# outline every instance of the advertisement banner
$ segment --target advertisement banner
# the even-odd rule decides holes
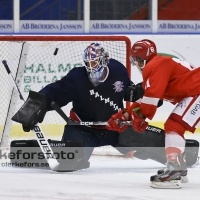
[[[69,21],[69,20],[63,21],[65,20],[20,20],[19,31],[21,33],[84,33],[84,21],[80,20]],[[89,31],[91,33],[128,33],[126,34],[133,33],[152,33],[152,20],[90,20]],[[196,20],[197,21],[187,20],[158,20],[157,27],[157,33],[200,33],[200,21]],[[0,33],[14,33],[14,24],[13,20],[0,20]]]
[[[21,20],[20,23],[20,29],[19,29],[21,33],[83,33],[83,21],[73,21],[65,20],[67,21],[45,20]]]
[[[171,20],[159,20],[158,23],[158,28],[157,32],[160,33],[199,33],[200,31],[200,21],[196,20],[195,21],[189,20]]]
[[[90,20],[90,32],[93,33],[133,33],[148,33],[152,32],[152,29],[151,20],[111,20]]]
[[[0,20],[0,33],[9,33],[14,31],[13,25],[13,21],[11,20]]]

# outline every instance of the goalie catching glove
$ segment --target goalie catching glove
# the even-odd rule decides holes
[[[12,118],[12,120],[16,122],[21,123],[24,131],[27,132],[28,132],[34,128],[34,126],[39,122],[40,124],[43,120],[47,110],[47,104],[46,97],[44,94],[32,91],[31,92],[30,90],[29,95],[26,101],[23,105],[18,111]]]
[[[139,83],[135,85],[133,83],[129,86],[128,86],[126,90],[125,89],[124,101],[134,102],[143,97],[144,93],[144,91],[142,87],[142,83]]]
[[[144,91],[142,87],[142,82],[135,85],[135,84],[131,82],[131,85],[127,87],[126,91],[125,89],[124,101],[133,102],[134,102],[143,97],[144,93]],[[163,105],[163,100],[159,100],[157,107],[159,107]]]

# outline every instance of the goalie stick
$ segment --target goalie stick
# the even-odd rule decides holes
[[[81,121],[74,121],[70,120],[70,119],[57,104],[56,102],[51,102],[51,105],[54,110],[65,120],[68,125],[82,125],[89,126],[96,125],[94,126],[102,125],[106,126],[107,124],[107,120],[106,122],[104,121],[90,122],[92,121],[88,122],[84,121],[85,122]],[[151,125],[148,125],[146,129],[148,131],[154,132],[157,133],[161,133],[162,131],[162,129]],[[118,121],[118,123],[120,126],[127,125],[131,126],[132,124],[132,122],[130,121]],[[134,109],[132,109],[136,112],[140,109],[139,107]]]
[[[90,122],[86,121],[82,122],[84,121],[73,121],[69,119],[69,118],[57,104],[56,102],[51,102],[51,105],[54,110],[65,120],[68,125],[83,125],[90,126],[95,125],[95,126],[100,125],[104,125],[106,126],[107,124],[107,120],[106,122],[104,121],[91,122],[90,120]],[[117,121],[117,122],[120,126],[127,125],[131,125],[131,121]],[[136,111],[139,109],[134,110]]]
[[[49,166],[53,171],[57,171],[57,168],[58,170],[60,164],[55,157],[55,156],[52,149],[49,144],[38,122],[34,127],[34,129],[32,130],[35,134],[37,139],[37,141],[44,155],[46,160],[49,165]],[[2,62],[9,76],[10,76],[14,86],[18,92],[20,99],[25,102],[25,101],[15,81],[13,77],[10,69],[8,65],[6,60],[3,60]]]

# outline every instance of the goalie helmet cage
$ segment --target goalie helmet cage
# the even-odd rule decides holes
[[[39,91],[41,88],[50,83],[60,79],[64,76],[74,67],[84,66],[83,57],[84,49],[92,43],[97,42],[101,44],[109,54],[109,57],[116,59],[126,66],[130,76],[130,64],[129,60],[131,45],[130,38],[123,36],[41,36],[38,35],[34,36],[0,36],[0,84],[1,82],[0,92],[1,96],[0,101],[0,129],[1,147],[9,147],[11,141],[15,139],[32,139],[36,137],[32,132],[26,133],[22,130],[21,125],[12,121],[11,118],[22,105],[23,101],[20,100],[17,92],[14,88],[2,63],[2,60],[6,60],[13,76],[19,88],[25,99],[26,99],[30,90]],[[47,138],[56,139],[60,140],[64,129],[65,121],[54,111],[52,111],[47,113],[41,126]],[[68,115],[71,108],[71,104],[69,104],[63,108],[64,112]]]

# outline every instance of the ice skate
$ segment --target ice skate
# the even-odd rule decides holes
[[[180,160],[180,164],[182,168],[183,170],[184,168],[184,172],[181,174],[180,178],[181,176],[181,183],[185,183],[189,182],[189,180],[187,176],[187,170],[185,156],[186,156],[185,152],[183,153],[182,154],[178,156],[179,162]],[[157,173],[159,175],[164,173],[165,169],[160,169],[162,170],[158,170]]]
[[[163,173],[160,173],[161,172],[160,170],[158,175],[151,176],[150,180],[151,182],[150,186],[154,188],[158,188],[165,189],[163,188],[170,189],[177,189],[182,188],[181,177],[182,176],[186,174],[187,174],[187,170],[185,166],[181,166],[181,165],[179,162],[171,161],[167,163],[167,168],[163,170]]]
[[[189,182],[189,180],[187,176],[187,170],[180,176],[181,178],[181,183],[185,183]],[[158,170],[157,173],[159,175],[163,173],[164,173],[164,169],[160,169],[162,170]]]

